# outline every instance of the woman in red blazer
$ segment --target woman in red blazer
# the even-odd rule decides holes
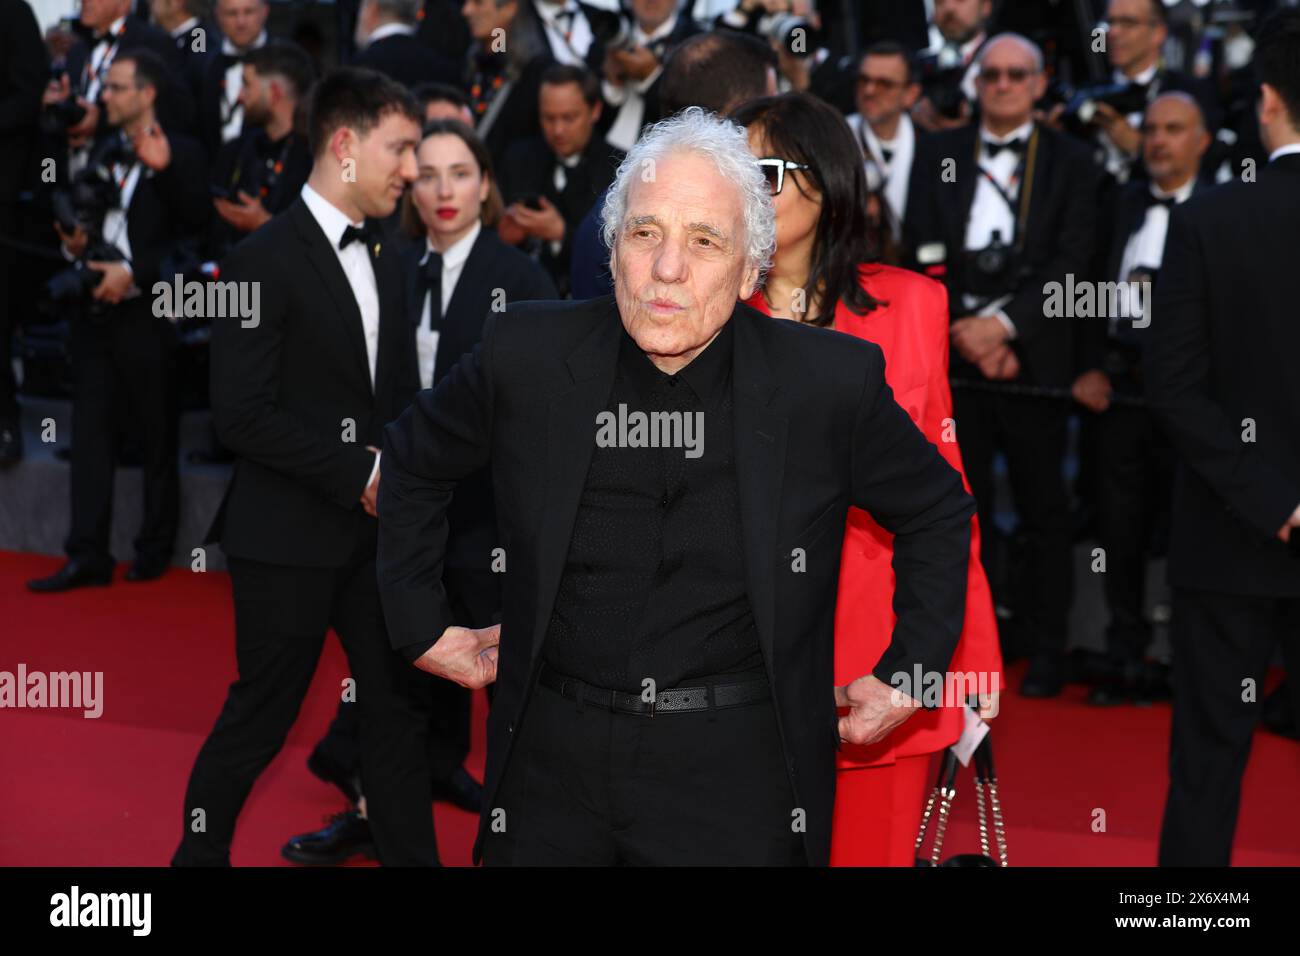
[[[842,116],[820,100],[804,94],[784,94],[747,103],[730,117],[748,130],[751,148],[764,165],[776,208],[777,250],[764,287],[746,303],[768,314],[827,327],[877,343],[885,355],[887,380],[898,402],[955,469],[964,474],[955,435],[948,377],[948,312],[946,287],[918,274],[878,263],[867,217],[867,188],[860,150]],[[930,757],[958,740],[964,723],[963,693],[945,693],[942,707],[918,711],[883,740],[870,746],[843,745],[839,753],[831,865],[913,865],[915,838],[929,781]],[[891,640],[893,625],[892,537],[862,510],[850,508],[843,548],[836,619],[835,682],[841,686],[872,670]],[[965,621],[949,674],[974,675],[967,692],[980,694],[980,716],[990,720],[996,712],[1002,667],[991,595],[979,557],[979,524],[973,520]]]

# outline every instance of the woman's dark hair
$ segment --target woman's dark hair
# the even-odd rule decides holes
[[[481,174],[489,183],[489,193],[481,208],[480,220],[484,226],[495,228],[503,213],[504,204],[494,175],[489,151],[475,131],[459,119],[436,119],[425,124],[422,130],[421,143],[430,136],[446,134],[456,136],[461,139],[474,157]],[[401,223],[404,231],[413,239],[427,235],[427,229],[420,216],[413,199],[413,190],[408,187],[402,200]]]
[[[879,260],[879,251],[872,239],[867,212],[868,190],[861,152],[844,118],[826,102],[805,93],[789,93],[746,102],[730,114],[730,120],[746,127],[757,126],[774,156],[809,166],[803,173],[821,194],[821,211],[814,237],[807,288],[808,299],[819,298],[819,314],[807,318],[809,324],[828,327],[833,321],[837,302],[842,302],[856,314],[867,314],[880,303],[863,288],[859,276],[860,265]],[[802,188],[788,174],[786,188]]]

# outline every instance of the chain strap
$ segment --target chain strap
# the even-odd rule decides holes
[[[998,862],[1001,867],[1008,867],[1008,861],[1005,830],[998,790],[996,777],[991,777],[987,782],[987,786],[991,808],[994,827],[994,836],[998,851]],[[987,847],[984,852],[987,854]]]
[[[940,864],[940,856],[946,832],[947,823],[953,800],[956,794],[955,787],[946,787],[939,790],[941,796],[934,840],[931,852],[931,864],[937,868]]]
[[[982,855],[989,856],[988,828],[987,824],[985,782],[977,776],[974,783],[976,792],[979,828],[979,836]]]
[[[940,788],[936,786],[932,790],[928,798],[923,811],[923,815],[914,846],[914,852],[919,855],[928,827],[929,822]]]

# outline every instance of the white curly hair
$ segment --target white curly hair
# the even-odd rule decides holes
[[[760,283],[769,269],[776,246],[775,213],[768,185],[748,145],[745,128],[694,105],[649,127],[632,147],[618,168],[601,211],[601,235],[606,247],[612,250],[627,213],[627,202],[633,178],[639,171],[675,153],[689,152],[702,154],[712,161],[720,175],[739,189],[746,233],[744,246],[747,265],[758,267]]]

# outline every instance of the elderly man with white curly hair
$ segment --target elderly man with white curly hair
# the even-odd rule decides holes
[[[769,318],[740,303],[760,283],[776,242],[769,184],[740,127],[693,107],[651,128],[625,157],[602,213],[616,293],[593,301],[518,303],[488,317],[481,345],[387,428],[380,491],[379,585],[394,647],[417,666],[469,687],[498,685],[489,720],[484,806],[473,859],[491,864],[826,865],[829,853],[837,746],[882,739],[921,705],[890,686],[892,674],[944,674],[962,626],[972,503],[952,469],[894,401],[876,345],[836,333]],[[842,540],[848,506],[862,507],[894,535],[897,628],[875,671],[842,688],[833,686],[833,623]],[[495,567],[505,575],[501,624],[477,631],[455,625],[441,580],[449,503],[459,478],[490,466],[500,524]]]

